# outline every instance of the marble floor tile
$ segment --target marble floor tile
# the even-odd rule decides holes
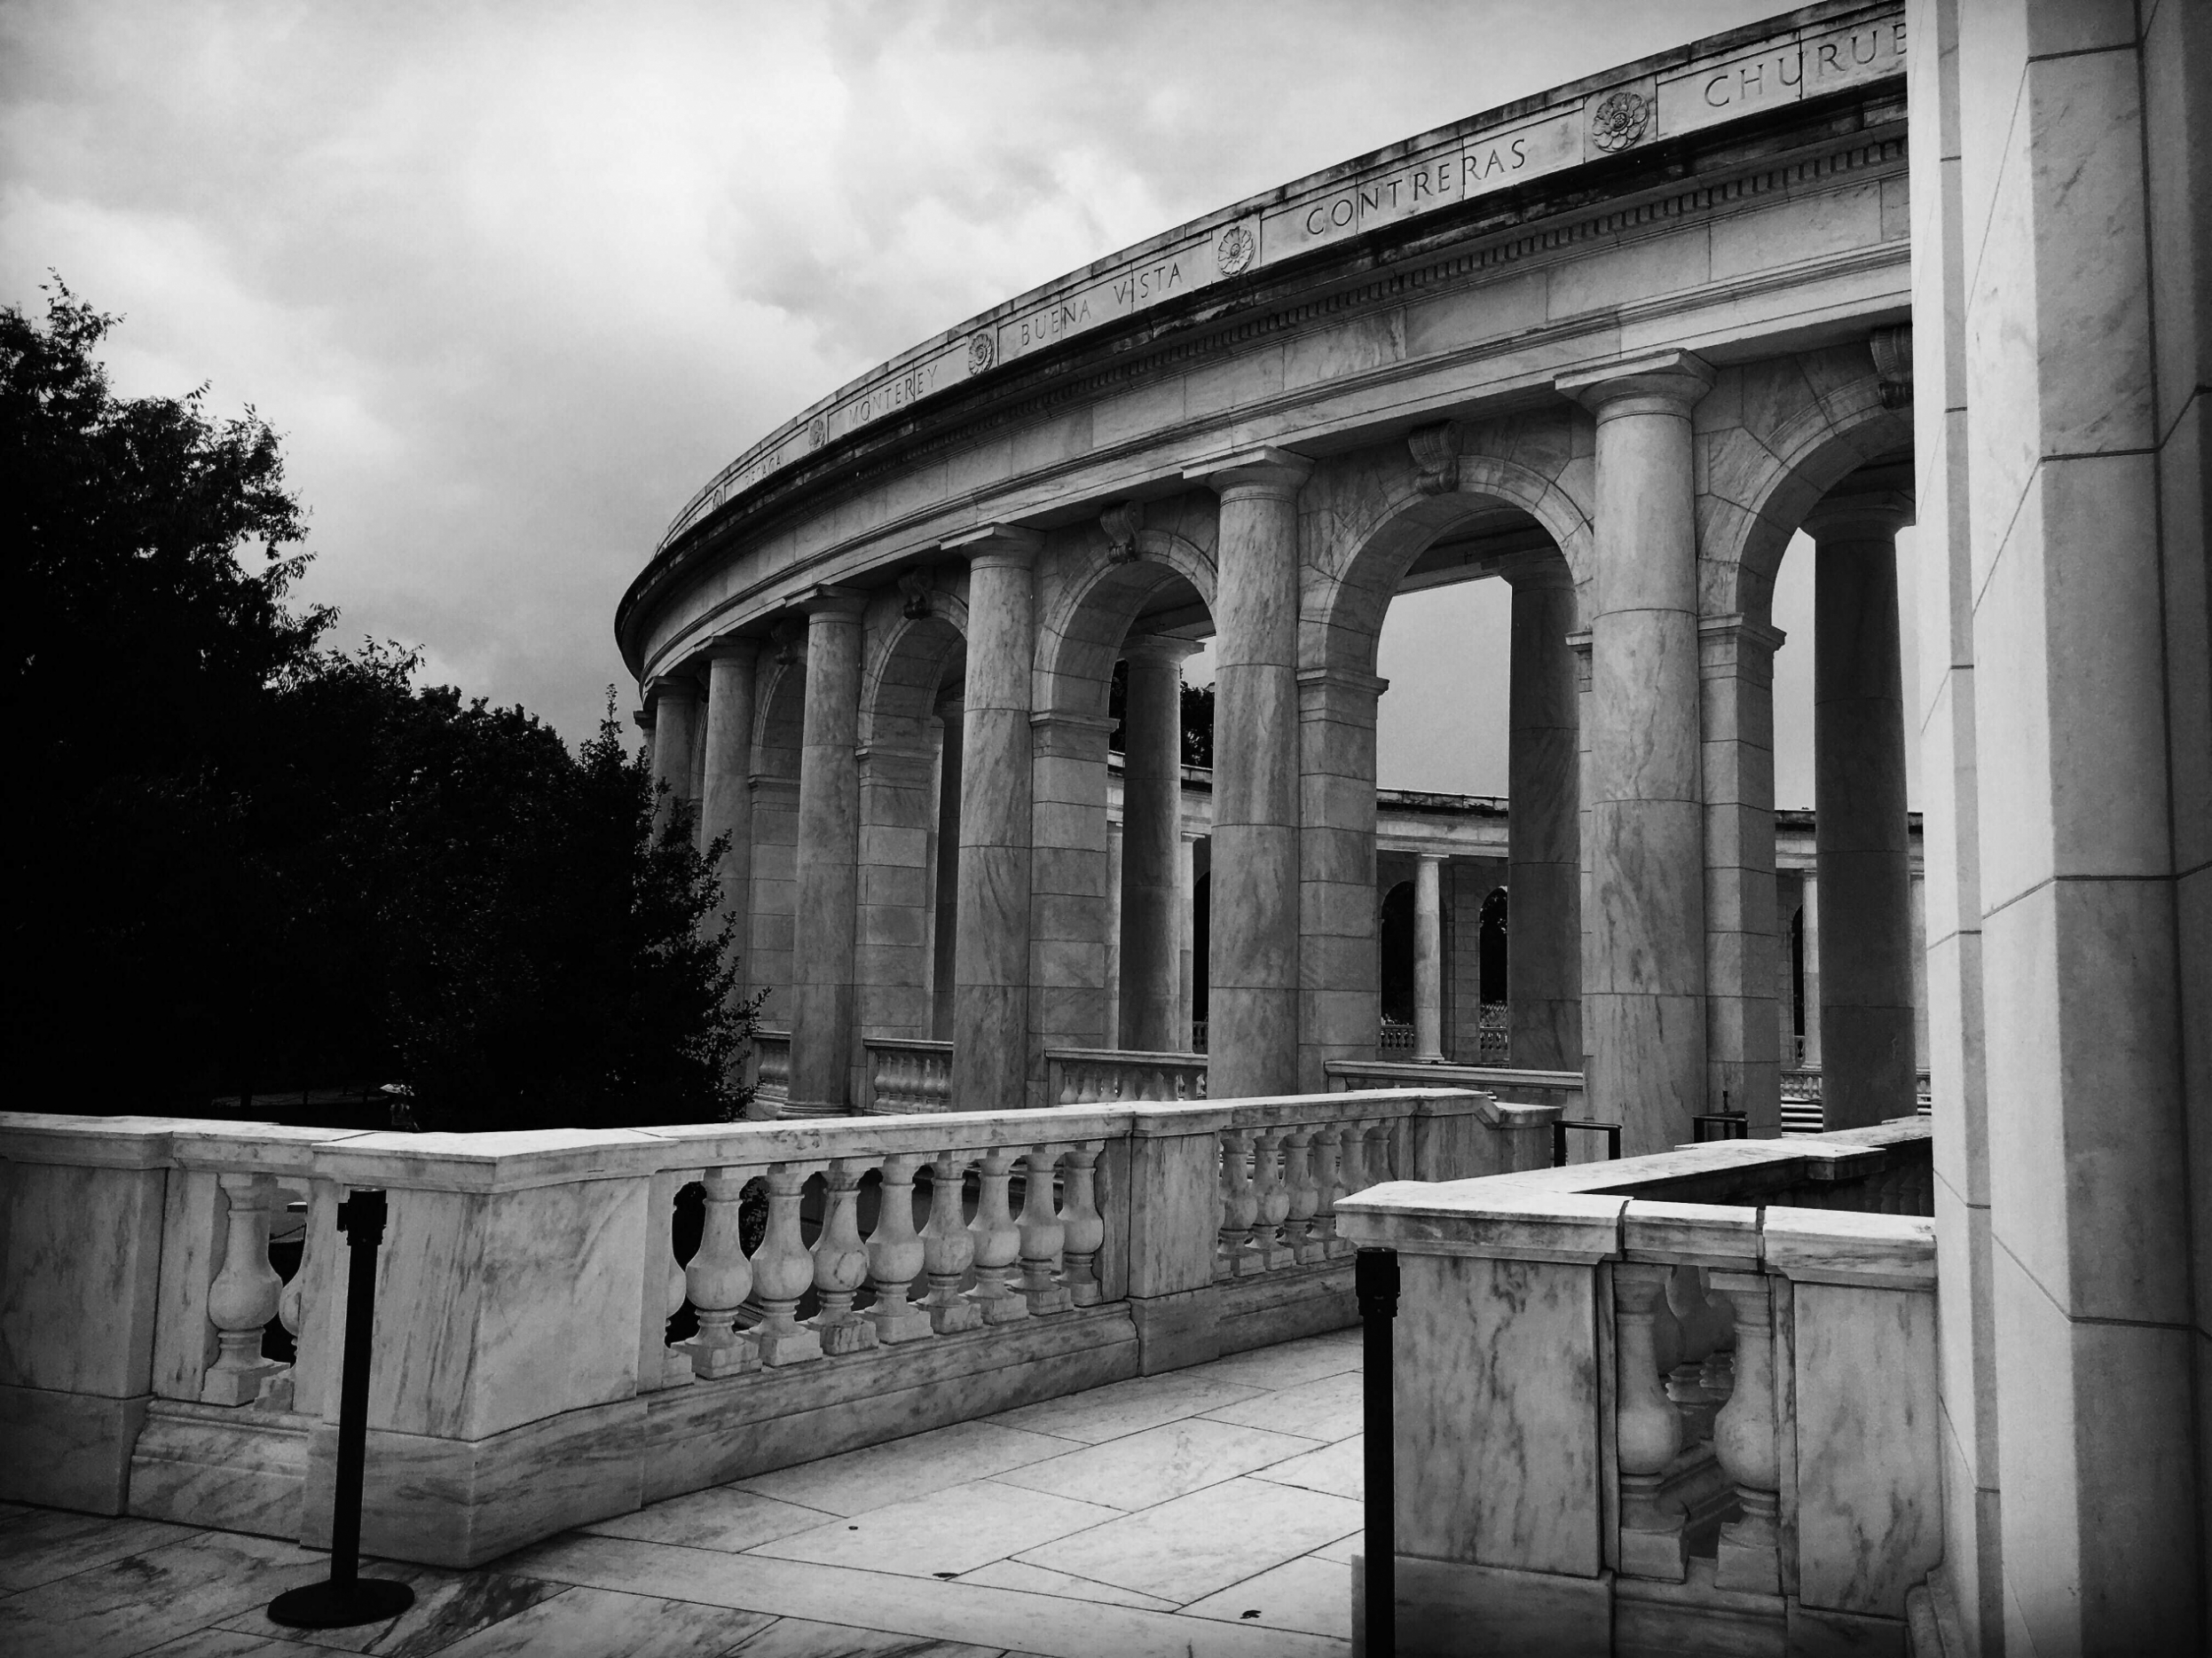
[[[1119,1510],[1061,1496],[977,1480],[765,1543],[749,1552],[779,1559],[919,1576],[958,1574],[1118,1518]]]
[[[209,1531],[75,1574],[0,1600],[0,1652],[67,1654],[71,1658],[124,1658],[232,1617],[285,1590],[327,1575],[327,1557],[281,1541]]]
[[[562,1591],[563,1585],[490,1571],[468,1572],[392,1562],[365,1561],[365,1575],[403,1581],[414,1590],[415,1602],[395,1620],[349,1629],[296,1631],[276,1624],[268,1618],[265,1606],[257,1606],[223,1624],[225,1629],[306,1644],[326,1650],[375,1654],[375,1658],[428,1658],[475,1631],[500,1622]]]
[[[189,1528],[146,1520],[107,1517],[12,1505],[7,1513],[0,1514],[0,1591],[25,1590],[195,1535]]]
[[[1301,1487],[1359,1501],[1364,1490],[1364,1434],[1355,1434],[1302,1456],[1295,1457],[1258,1471],[1253,1476],[1271,1482]]]
[[[1364,1519],[1360,1505],[1326,1494],[1241,1477],[1020,1553],[1019,1560],[1185,1604],[1294,1559],[1359,1528]]]
[[[327,1648],[235,1630],[217,1628],[200,1630],[146,1650],[139,1658],[314,1658]]]
[[[1191,1371],[1133,1379],[1007,1411],[988,1419],[993,1423],[1094,1444],[1196,1415],[1215,1407],[1257,1396],[1262,1389],[1221,1379],[1198,1379]]]
[[[1184,1607],[1185,1615],[1252,1623],[1261,1626],[1350,1639],[1351,1569],[1350,1564],[1306,1556],[1286,1563]]]
[[[734,1482],[735,1488],[846,1517],[911,1498],[1065,1452],[1070,1445],[1065,1441],[986,1421],[955,1425]]]
[[[728,1658],[1000,1658],[1001,1648],[935,1640],[893,1632],[783,1617],[734,1647]]]
[[[771,1623],[767,1615],[732,1611],[725,1607],[596,1588],[579,1587],[567,1590],[443,1649],[445,1658],[714,1658]]]
[[[1354,1557],[1365,1552],[1365,1534],[1363,1528],[1311,1552],[1311,1558],[1349,1564]]]
[[[1317,1336],[1274,1347],[1251,1349],[1181,1371],[1177,1375],[1208,1382],[1225,1382],[1271,1390],[1286,1388],[1349,1371],[1356,1373],[1360,1368],[1361,1354],[1359,1347]]]
[[[1016,1561],[1009,1560],[993,1562],[959,1577],[962,1583],[1165,1612],[1175,1611],[1174,1603],[1139,1592]]]
[[[1360,1433],[1363,1426],[1362,1376],[1356,1371],[1323,1376],[1255,1399],[1218,1407],[1204,1413],[1209,1419],[1261,1427],[1323,1442],[1335,1442]]]
[[[1070,1616],[1071,1602],[1057,1596],[777,1560],[756,1552],[727,1555],[630,1540],[571,1533],[511,1556],[507,1568],[563,1581],[679,1598],[831,1623],[850,1624],[1053,1658],[1347,1658],[1348,1644],[1336,1639],[1093,1602]],[[1316,1502],[1336,1501],[1276,1486],[1270,1492]]]
[[[1020,1486],[1128,1511],[1145,1509],[1232,1477],[1303,1457],[1319,1448],[1313,1440],[1200,1418],[1168,1424],[994,1475],[994,1482]]]
[[[820,1526],[835,1516],[828,1511],[803,1506],[726,1485],[658,1502],[639,1511],[593,1523],[579,1528],[598,1534],[736,1552],[783,1536]]]

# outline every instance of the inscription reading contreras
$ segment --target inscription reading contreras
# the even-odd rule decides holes
[[[1903,72],[1908,30],[1897,7],[1807,29],[1783,28],[1639,77],[1629,77],[1485,124],[1462,123],[1299,184],[1067,278],[1020,303],[899,358],[761,440],[696,495],[671,525],[665,541],[806,454],[958,381],[1004,367],[1027,353],[1311,249],[1537,180],[1601,158]]]

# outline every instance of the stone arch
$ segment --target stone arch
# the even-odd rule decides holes
[[[910,746],[927,743],[927,727],[946,680],[958,675],[964,666],[966,609],[964,604],[950,594],[931,593],[926,612],[917,617],[897,612],[875,642],[862,678],[858,730],[862,745],[894,744]]]
[[[1382,619],[1408,570],[1423,550],[1453,526],[1498,505],[1519,508],[1542,526],[1563,557],[1578,594],[1586,593],[1592,567],[1592,526],[1587,514],[1558,473],[1548,474],[1515,458],[1478,452],[1459,456],[1457,488],[1438,493],[1423,492],[1411,469],[1386,483],[1349,525],[1340,515],[1330,527],[1341,555],[1333,559],[1320,548],[1308,560],[1309,579],[1301,602],[1301,666],[1373,673]],[[1311,571],[1334,564],[1334,571],[1313,581]]]
[[[1854,469],[1878,458],[1913,450],[1912,411],[1885,407],[1869,347],[1855,344],[1725,369],[1698,411],[1696,432],[1701,612],[1708,616],[1743,615],[1754,622],[1767,623],[1780,562],[1803,520],[1822,496]]]
[[[1136,536],[1137,558],[1119,562],[1109,557],[1104,532],[1093,530],[1073,575],[1052,598],[1040,618],[1033,707],[1090,716],[1105,715],[1108,681],[1130,625],[1149,601],[1178,579],[1188,585],[1210,615],[1215,606],[1215,564],[1210,554],[1184,534],[1167,529],[1145,528]]]

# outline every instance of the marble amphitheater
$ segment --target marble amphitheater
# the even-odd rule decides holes
[[[752,1121],[474,1136],[7,1114],[0,1631],[33,1651],[290,1652],[256,1610],[329,1539],[346,1189],[387,1190],[364,1538],[444,1616],[370,1651],[648,1650],[587,1632],[652,1617],[672,1652],[1346,1653],[1360,1642],[1366,1588],[1353,1251],[1397,1251],[1392,1516],[1397,1649],[1410,1653],[2192,1653],[2212,1620],[2212,689],[2202,390],[2212,350],[2212,14],[2175,0],[1833,0],[1477,114],[1185,224],[969,319],[821,399],[737,456],[680,509],[616,614],[667,809],[693,811],[768,998]],[[1378,635],[1391,603],[1492,578],[1510,587],[1509,728],[1505,801],[1377,790]],[[1792,544],[1814,570],[1814,812],[1775,810],[1773,592]],[[1211,769],[1180,763],[1182,664],[1208,646],[1217,694]],[[1918,697],[1905,703],[1900,606],[1917,618]],[[1923,818],[1905,800],[1907,726],[1919,734]]]

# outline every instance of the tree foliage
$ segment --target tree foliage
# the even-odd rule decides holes
[[[695,1120],[731,1114],[740,1103],[730,1080],[751,1018],[735,999],[734,933],[682,814],[656,835],[643,758],[626,754],[612,712],[577,751],[527,711],[414,684],[419,658],[393,646],[326,649],[333,613],[287,603],[303,567],[303,514],[286,488],[279,438],[256,415],[214,420],[201,389],[184,398],[116,398],[94,353],[113,324],[55,281],[43,326],[12,306],[0,312],[0,507],[10,548],[12,673],[28,761],[13,838],[18,989],[9,1005],[19,1098],[54,1110],[201,1111],[209,1097],[373,1080],[412,1087],[424,1127],[478,1128]]]

